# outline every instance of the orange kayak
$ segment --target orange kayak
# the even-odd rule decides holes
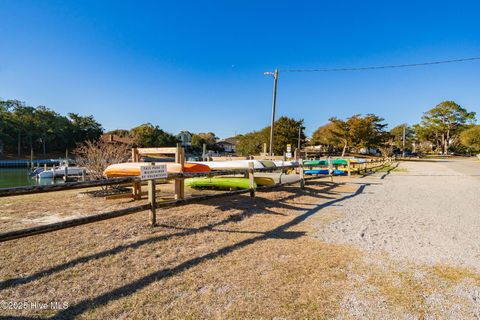
[[[103,174],[109,178],[114,177],[119,177],[140,176],[140,167],[150,164],[146,162],[132,162],[130,163],[124,163],[114,164],[109,166],[104,170]],[[190,163],[184,163],[183,169],[181,164],[170,162],[157,163],[160,164],[166,164],[168,173],[196,172],[211,172],[210,167],[202,164]]]

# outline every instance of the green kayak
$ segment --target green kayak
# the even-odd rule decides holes
[[[304,161],[304,165],[309,165],[324,166],[328,165],[328,160],[310,160],[308,161]]]
[[[328,160],[311,160],[309,161],[305,161],[304,164],[307,165],[324,166],[328,166]],[[336,160],[332,160],[332,165],[346,165],[348,164],[348,160],[340,159],[334,159]]]
[[[348,165],[348,160],[340,159],[336,159],[332,161],[333,165]]]
[[[217,189],[225,189],[229,190],[234,189],[249,189],[249,182],[248,178],[234,177],[202,177],[198,178],[190,178],[185,180],[185,184],[190,187],[194,188]],[[254,187],[257,187],[256,182]]]

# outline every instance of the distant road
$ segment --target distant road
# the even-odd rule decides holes
[[[449,159],[447,164],[449,168],[463,175],[469,175],[474,177],[478,179],[480,179],[480,161],[479,159],[475,157],[476,158],[471,157],[473,158],[457,159]]]

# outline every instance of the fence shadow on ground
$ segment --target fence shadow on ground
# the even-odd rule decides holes
[[[339,198],[331,199],[308,210],[281,202],[303,195],[314,195],[318,197],[323,197],[319,193],[329,193],[339,195],[330,191],[339,184],[320,182],[320,184],[327,186],[322,190],[316,190],[308,186],[304,189],[283,187],[275,190],[284,190],[291,194],[275,201],[259,197],[245,201],[244,197],[240,202],[240,196],[236,196],[234,201],[229,201],[213,200],[204,203],[214,206],[217,202],[219,209],[238,208],[246,205],[250,209],[253,202],[256,207],[253,213],[247,214],[243,211],[224,220],[196,228],[185,228],[173,227],[182,231],[176,233],[152,237],[129,244],[120,246],[94,254],[78,258],[26,277],[6,280],[0,283],[0,290],[17,286],[31,282],[43,277],[71,268],[82,263],[120,253],[129,249],[135,249],[147,244],[167,240],[173,237],[182,237],[205,231],[222,232],[240,232],[236,230],[217,230],[216,227],[241,220],[253,214],[271,214],[270,207],[277,207],[294,210],[301,210],[306,211],[288,222],[273,229],[265,232],[258,232],[242,231],[258,235],[219,249],[210,253],[190,259],[172,268],[166,268],[151,273],[137,280],[90,299],[86,299],[59,312],[51,318],[55,319],[62,318],[69,319],[78,316],[91,309],[130,295],[154,282],[173,276],[209,260],[226,255],[234,251],[267,239],[295,239],[304,235],[303,232],[288,231],[288,229],[300,223],[324,208],[328,207],[361,194],[369,183],[362,184],[355,193],[349,194]],[[38,317],[22,317],[0,316],[0,319],[38,319]],[[160,225],[165,228],[172,228],[172,226]],[[317,183],[312,181],[309,185]]]

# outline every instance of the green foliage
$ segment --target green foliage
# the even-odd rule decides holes
[[[71,136],[75,143],[76,144],[87,140],[94,141],[98,139],[103,133],[103,129],[101,125],[91,116],[81,116],[75,113],[69,113],[68,116],[70,120],[73,125],[71,128]]]
[[[422,140],[427,140],[434,144],[437,149],[441,149],[443,154],[447,154],[452,144],[454,146],[459,143],[458,139],[461,132],[471,126],[475,120],[475,112],[470,112],[452,101],[444,101],[433,108],[424,113],[421,124],[416,127],[418,137]]]
[[[220,151],[220,149],[216,144],[218,138],[213,132],[210,132],[206,133],[201,133],[193,134],[192,137],[191,145],[194,149],[198,150],[202,150],[203,148],[203,144],[207,144],[206,145],[207,150]]]
[[[392,142],[391,142],[393,147],[400,149],[403,147],[403,137],[404,127],[405,129],[405,148],[411,150],[412,148],[412,144],[414,140],[415,136],[415,131],[413,127],[409,126],[405,123],[406,124],[401,124],[397,126],[390,130],[390,134],[391,136]]]
[[[277,155],[282,155],[286,150],[287,144],[292,144],[292,151],[298,144],[299,127],[303,126],[303,120],[297,120],[283,116],[278,119],[274,124],[273,152]],[[253,155],[262,152],[264,143],[266,143],[268,148],[270,133],[270,126],[268,126],[259,131],[252,132],[238,136],[237,152],[243,155]],[[301,144],[303,147],[306,138],[302,129],[300,138]]]
[[[252,132],[242,135],[237,135],[237,145],[236,149],[239,154],[244,155],[254,155],[258,154],[262,152],[263,144],[266,143],[268,144],[269,136],[264,134],[263,130],[261,131],[256,131]]]
[[[478,152],[480,152],[480,125],[476,125],[472,127],[463,131],[460,135],[460,137],[461,143],[471,151]]]
[[[342,156],[344,155],[348,147],[361,148],[381,148],[390,138],[390,134],[385,131],[387,124],[383,123],[384,119],[374,114],[369,114],[362,116],[357,114],[352,116],[346,120],[342,120],[335,117],[330,119],[330,123],[317,129],[313,136],[314,141],[331,147],[335,149],[341,147],[343,148],[342,152]]]
[[[105,134],[111,135],[115,135],[122,138],[126,138],[130,137],[130,130],[122,129],[116,129],[106,132]]]
[[[44,106],[32,107],[18,100],[5,100],[0,102],[0,139],[3,143],[7,152],[29,153],[31,149],[35,151],[50,152],[63,152],[67,149],[73,149],[76,145],[88,139],[95,140],[99,138],[103,131],[102,126],[91,116],[81,116],[77,114],[69,114],[68,118],[59,114]]]
[[[330,152],[334,150],[343,146],[343,143],[339,136],[335,133],[336,129],[336,123],[330,122],[320,127],[312,134],[312,138],[310,142],[311,145],[321,145],[325,146]]]
[[[171,134],[166,132],[159,128],[159,126],[154,126],[150,123],[146,123],[136,127],[130,130],[130,135],[133,139],[136,146],[141,147],[162,147],[175,146],[178,141],[176,137]]]

